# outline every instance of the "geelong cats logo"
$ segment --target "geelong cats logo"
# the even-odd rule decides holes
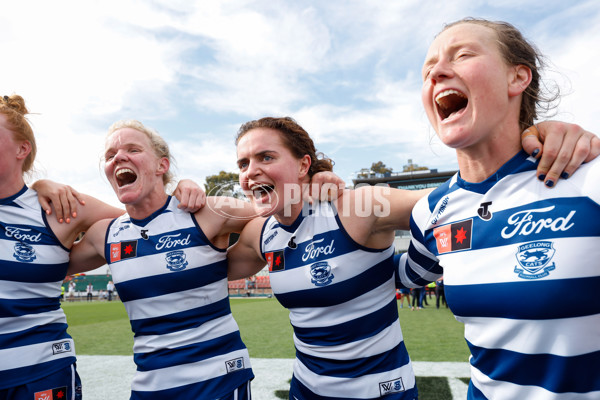
[[[555,269],[555,264],[551,262],[555,252],[552,241],[536,241],[534,242],[530,242],[519,246],[516,256],[518,263],[514,270],[520,278],[527,279],[539,279],[549,275],[549,272]]]

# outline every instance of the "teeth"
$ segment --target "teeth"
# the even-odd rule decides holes
[[[131,169],[127,168],[124,168],[117,171],[116,174],[117,177],[125,173],[129,173],[134,174],[134,173]]]
[[[446,90],[440,93],[436,96],[435,101],[441,106],[440,100],[445,97],[452,94],[457,95],[463,98],[466,98],[463,94],[453,89],[448,89],[450,90]]]

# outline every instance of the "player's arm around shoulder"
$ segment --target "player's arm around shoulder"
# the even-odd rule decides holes
[[[107,230],[112,219],[103,219],[93,224],[86,232],[81,240],[73,244],[70,254],[70,261],[67,275],[85,272],[99,267],[106,263],[104,255],[105,238]]]
[[[232,197],[212,196],[206,197],[206,205],[198,211],[194,213],[194,217],[207,237],[211,240],[220,236],[227,236],[234,232],[239,233],[254,215],[254,210],[250,203]]]
[[[260,244],[262,229],[266,220],[265,218],[260,217],[252,220],[246,224],[239,237],[238,241],[227,250],[228,268],[228,280],[235,280],[251,276],[257,273],[265,266],[266,262],[262,257],[261,253]]]
[[[81,232],[85,232],[96,222],[103,219],[112,219],[124,214],[124,210],[112,206],[86,194],[80,194],[80,197],[86,204],[78,206],[77,217],[72,219],[70,223],[59,223],[53,218],[47,219],[50,225],[65,247],[70,248],[73,244]]]
[[[399,229],[408,230],[410,223],[410,215],[413,207],[420,198],[427,194],[430,190],[411,191],[391,188],[386,186],[363,186],[353,190],[345,190],[338,200],[338,210],[341,222],[352,238],[359,243],[368,247],[382,248],[388,246],[393,240],[393,232]]]

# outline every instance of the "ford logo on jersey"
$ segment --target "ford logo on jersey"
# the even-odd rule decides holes
[[[167,253],[165,257],[167,262],[167,268],[172,271],[179,271],[185,269],[188,264],[186,260],[186,256],[183,250],[172,251]]]
[[[550,264],[555,252],[552,241],[536,241],[534,242],[530,242],[519,246],[516,256],[519,266],[516,266],[514,272],[517,273],[520,278],[527,279],[538,279],[549,275],[549,271],[555,270],[555,263]]]
[[[314,263],[310,266],[311,282],[317,286],[322,287],[320,286],[325,286],[331,283],[334,276],[331,271],[331,267],[327,261],[322,261]]]
[[[14,252],[13,256],[19,261],[24,262],[32,262],[36,259],[35,252],[34,248],[28,244],[24,243],[17,242],[14,247]]]

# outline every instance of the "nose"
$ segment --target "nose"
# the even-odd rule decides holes
[[[247,171],[246,171],[248,179],[249,178],[254,178],[259,175],[260,175],[261,171],[259,164],[254,160],[250,160],[248,164]]]
[[[114,161],[116,162],[123,161],[127,159],[127,152],[123,150],[118,150],[114,157]]]
[[[453,73],[451,68],[450,63],[443,59],[436,62],[431,69],[428,77],[431,82],[435,84],[439,82],[444,79],[452,77]]]

